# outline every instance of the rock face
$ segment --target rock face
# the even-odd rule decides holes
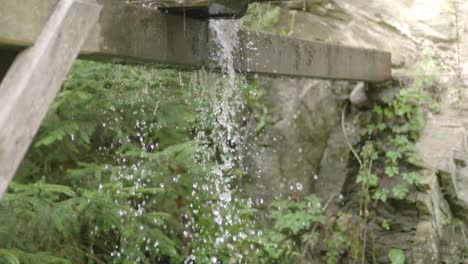
[[[392,201],[378,208],[378,215],[392,223],[391,233],[374,224],[368,227],[376,233],[375,249],[378,263],[388,263],[387,253],[392,248],[403,248],[408,263],[464,263],[466,226],[468,218],[468,112],[453,112],[453,91],[449,89],[450,80],[460,73],[461,84],[468,86],[468,61],[468,6],[468,1],[444,0],[376,0],[294,0],[284,4],[282,19],[284,25],[288,25],[294,13],[296,24],[293,37],[391,51],[394,76],[415,76],[415,69],[425,69],[424,74],[437,74],[436,78],[441,82],[437,89],[437,97],[443,101],[440,115],[429,115],[427,125],[418,144],[418,161],[414,165],[418,167],[422,187],[414,192],[405,201]],[[256,186],[250,192],[266,200],[293,192],[314,192],[326,200],[336,194],[345,193],[346,207],[350,210],[357,207],[355,202],[356,188],[347,176],[351,173],[348,162],[351,156],[340,122],[344,99],[350,99],[353,104],[353,115],[365,114],[361,106],[380,100],[384,97],[393,98],[399,91],[399,86],[392,82],[381,89],[371,85],[366,91],[362,84],[305,80],[269,80],[266,85],[270,107],[273,111],[273,124],[267,126],[256,143],[258,150],[257,157],[250,162],[249,168]]]
[[[353,89],[350,95],[350,97],[349,99],[352,104],[358,107],[361,107],[366,105],[367,103],[368,105],[368,98],[366,90],[366,84],[363,82],[359,82]]]
[[[396,73],[405,73],[405,70],[420,63],[422,58],[436,59],[454,65],[454,46],[458,38],[462,44],[468,33],[467,29],[463,26],[468,23],[468,16],[464,15],[468,9],[468,2],[460,0],[454,8],[454,0],[399,0],[395,1],[339,0],[298,0],[288,4],[290,8],[300,9],[296,16],[296,26],[294,35],[303,39],[317,40],[354,46],[380,49],[392,52],[392,62]],[[462,61],[466,61],[468,50],[461,50]],[[283,20],[290,20],[290,14],[285,12]],[[454,22],[458,17],[458,24]],[[454,69],[445,69],[449,72]],[[308,12],[303,12],[303,7]],[[457,38],[457,26],[459,34]]]
[[[352,86],[345,82],[332,82],[311,80],[271,79],[265,79],[262,86],[266,88],[266,103],[271,111],[270,124],[266,126],[264,131],[257,136],[253,147],[249,150],[249,156],[254,157],[247,162],[249,174],[253,176],[251,185],[253,189],[250,193],[259,198],[268,201],[275,197],[286,196],[294,192],[300,193],[307,193],[311,191],[320,174],[322,156],[327,146],[331,132],[339,123],[343,99],[347,97]],[[250,126],[255,127],[257,121],[251,120]]]
[[[416,242],[412,248],[416,255],[412,263],[426,263],[424,256],[430,256],[434,263],[461,263],[465,245],[459,243],[460,240],[465,238],[463,233],[468,222],[468,199],[467,164],[468,156],[466,150],[466,132],[465,125],[468,118],[468,113],[456,112],[445,106],[440,115],[429,116],[427,126],[423,133],[417,146],[418,158],[417,165],[423,168],[427,172],[421,176],[426,185],[425,191],[419,193],[417,201],[419,205],[420,216],[414,241],[421,241],[420,245]],[[460,229],[458,233],[450,232],[450,229]]]

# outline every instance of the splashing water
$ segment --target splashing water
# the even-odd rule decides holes
[[[238,35],[241,25],[241,21],[223,20],[210,21],[210,28],[214,34],[216,43],[219,48],[215,54],[210,54],[213,58],[218,60],[220,67],[225,78],[222,83],[222,89],[223,87],[221,102],[212,102],[218,122],[223,129],[219,131],[219,137],[223,143],[223,147],[222,151],[226,154],[234,150],[226,144],[237,145],[241,144],[241,138],[236,120],[239,112],[241,111],[244,105],[239,86],[236,73],[234,67],[234,50],[239,42]],[[232,169],[234,165],[234,161],[230,159],[228,154],[223,161],[226,169]]]
[[[223,20],[210,21],[210,29],[216,45],[215,51],[210,54],[212,59],[219,62],[222,78],[218,77],[214,74],[201,69],[197,76],[198,87],[202,90],[196,92],[200,95],[197,110],[201,124],[198,129],[197,141],[201,143],[197,150],[198,160],[201,166],[210,169],[206,173],[211,186],[207,187],[197,186],[199,192],[208,191],[218,199],[210,204],[210,214],[216,224],[216,236],[213,241],[215,247],[226,245],[230,250],[235,251],[230,241],[245,239],[246,235],[242,228],[235,228],[243,225],[236,208],[233,204],[238,204],[242,202],[232,193],[234,170],[239,167],[242,159],[239,150],[242,144],[241,127],[238,122],[239,116],[244,107],[244,102],[241,89],[242,82],[236,73],[234,66],[234,59],[235,49],[239,42],[238,35],[241,25],[241,21]],[[187,264],[196,261],[194,254],[186,260]],[[211,257],[212,263],[217,263],[216,255]],[[195,200],[200,194],[195,191],[193,195]],[[193,229],[199,229],[197,223],[193,223]],[[214,160],[218,161],[212,166],[207,165]],[[197,212],[201,209],[195,208]]]
[[[236,73],[234,69],[234,50],[238,43],[238,34],[241,25],[240,21],[224,20],[214,20],[210,22],[210,29],[213,33],[215,42],[219,48],[215,54],[210,54],[213,58],[218,60],[224,78],[220,81],[221,95],[220,102],[216,97],[212,97],[212,104],[218,128],[217,131],[217,138],[221,144],[221,155],[222,163],[214,168],[213,172],[216,176],[221,177],[225,176],[226,172],[234,168],[238,160],[236,147],[241,144],[241,139],[236,118],[243,107],[243,102]],[[229,203],[230,198],[229,189],[224,193],[220,193],[221,197],[225,197]]]
[[[183,236],[190,244],[188,255],[184,255],[186,263],[219,263],[228,250],[230,256],[239,259],[244,258],[235,245],[253,235],[239,215],[239,205],[245,206],[245,201],[240,198],[235,187],[236,170],[241,166],[242,158],[239,151],[243,143],[242,128],[239,124],[240,114],[244,108],[244,100],[241,89],[244,84],[242,78],[238,77],[235,70],[235,49],[239,44],[238,33],[241,26],[241,21],[226,20],[210,21],[210,28],[216,47],[211,55],[214,61],[218,61],[221,75],[202,70],[193,75],[190,83],[191,89],[194,93],[190,98],[196,98],[194,103],[199,124],[196,129],[197,133],[195,140],[195,160],[203,172],[193,172],[193,175],[201,175],[200,179],[193,181],[192,192],[187,201],[187,211],[180,210]],[[117,210],[120,223],[138,230],[140,237],[123,236],[116,247],[111,250],[110,257],[140,263],[140,256],[134,252],[136,241],[144,245],[144,251],[156,255],[164,248],[162,242],[150,234],[150,228],[142,222],[154,208],[162,207],[157,203],[165,203],[162,198],[154,198],[156,194],[146,193],[152,188],[164,192],[170,191],[171,185],[184,180],[180,175],[171,175],[171,182],[166,180],[157,163],[151,161],[159,159],[160,148],[158,139],[149,137],[153,130],[162,129],[164,125],[151,115],[160,112],[163,106],[162,102],[154,101],[146,108],[136,107],[131,114],[140,116],[135,125],[136,135],[123,135],[118,141],[119,146],[135,140],[141,149],[115,156],[115,166],[104,170],[113,177],[117,185],[116,196],[140,197],[127,207],[129,208]],[[105,120],[102,129],[117,126],[123,121],[124,111],[112,105],[108,111],[123,116],[116,119]],[[153,98],[164,98],[167,94],[159,94],[158,90],[147,89],[141,91],[141,100]],[[101,195],[111,195],[108,186],[100,184],[98,188]],[[155,225],[162,225],[166,221],[156,216],[153,220]],[[159,228],[170,233],[168,226],[164,225]],[[179,73],[179,86],[183,87],[184,83]],[[119,200],[115,197],[114,204],[120,204]],[[208,248],[202,244],[214,245]],[[113,148],[105,151],[113,152]]]

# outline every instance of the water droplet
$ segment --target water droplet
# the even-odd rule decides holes
[[[298,191],[302,191],[303,187],[302,183],[298,182],[297,184],[296,182],[296,188]]]

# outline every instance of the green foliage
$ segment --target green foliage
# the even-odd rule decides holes
[[[255,129],[256,133],[258,134],[262,132],[266,126],[272,123],[270,116],[272,110],[268,106],[265,99],[266,92],[265,89],[259,88],[258,82],[257,78],[252,80],[249,80],[248,84],[243,87],[244,96],[246,101],[246,105],[249,110],[253,115],[257,121],[257,125]]]
[[[389,251],[388,256],[389,259],[391,264],[404,264],[405,262],[405,257],[404,252],[400,249],[396,249],[394,248]]]
[[[415,159],[416,155],[415,148],[415,144],[425,124],[424,113],[423,115],[422,105],[426,99],[423,93],[422,88],[425,83],[424,80],[416,79],[412,86],[401,90],[392,101],[387,101],[382,105],[376,105],[372,110],[372,120],[365,132],[366,142],[362,148],[361,155],[365,164],[361,169],[356,182],[363,184],[370,189],[372,198],[384,202],[387,200],[389,193],[394,198],[403,200],[410,191],[410,186],[417,186],[419,182],[418,175],[411,164]],[[395,181],[397,184],[388,184]],[[390,193],[388,188],[391,188]]]
[[[281,10],[280,6],[274,6],[269,3],[254,3],[250,5],[248,10],[243,18],[243,26],[252,30],[259,31],[267,32],[275,34],[279,34],[283,36],[290,36],[294,34],[296,25],[296,17],[297,11],[290,11],[289,26],[284,27],[280,26],[281,14]]]
[[[277,200],[273,202],[269,215],[269,219],[272,227],[265,230],[259,240],[257,241],[260,251],[259,255],[261,263],[283,263],[296,260],[300,254],[309,237],[319,235],[313,230],[315,225],[320,224],[324,224],[325,220],[325,216],[318,198],[314,195],[309,195],[301,201],[291,200]]]
[[[25,160],[8,192],[0,202],[0,262],[19,263],[182,263],[192,254],[198,263],[209,263],[214,255],[221,263],[237,258],[231,254],[233,247],[243,252],[247,245],[239,237],[227,239],[226,243],[216,243],[223,230],[232,234],[244,234],[248,231],[241,221],[222,227],[215,223],[212,205],[219,199],[217,192],[205,191],[199,188],[212,188],[214,177],[211,173],[212,161],[208,160],[202,166],[193,160],[199,144],[195,138],[197,96],[189,89],[191,78],[190,74],[175,71],[78,61],[50,110]],[[235,198],[225,210],[236,211],[238,207],[246,208],[245,201]],[[239,197],[233,190],[232,197]]]
[[[294,34],[296,25],[296,17],[297,11],[293,10],[295,11],[290,11],[290,18],[289,25],[289,29],[287,32],[286,30],[283,26],[281,29],[281,35],[284,36],[290,36]]]
[[[347,252],[351,247],[353,242],[352,239],[352,215],[345,213],[338,212],[336,216],[332,217],[328,217],[327,221],[328,223],[328,229],[326,235],[327,236],[326,241],[327,250],[325,258],[327,264],[333,264],[340,263],[340,256]]]
[[[250,5],[245,16],[243,18],[243,26],[256,31],[262,31],[267,32],[276,33],[278,25],[279,27],[280,18],[280,14],[281,10],[279,6],[272,6],[269,4],[261,4],[255,3]]]
[[[355,247],[354,258],[359,259],[362,264],[366,261],[367,233],[367,228],[369,221],[375,221],[375,212],[370,212],[372,202],[372,208],[376,208],[379,202],[386,202],[390,198],[400,200],[404,199],[413,189],[419,185],[419,174],[414,164],[416,157],[416,142],[425,125],[425,120],[423,110],[424,102],[428,100],[422,89],[431,80],[416,79],[410,87],[401,89],[397,95],[391,100],[385,99],[383,103],[373,107],[370,122],[362,132],[364,140],[360,153],[360,166],[356,181],[361,187],[361,199],[359,209],[361,220],[355,240],[359,242],[359,246]],[[392,257],[396,259],[394,263],[403,263],[397,255],[396,251],[392,251]],[[388,223],[381,226],[385,230],[389,230]],[[375,242],[375,233],[370,235]]]

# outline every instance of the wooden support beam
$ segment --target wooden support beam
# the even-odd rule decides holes
[[[103,8],[99,21],[90,32],[81,50],[82,57],[97,60],[103,60],[113,62],[151,63],[192,68],[200,68],[205,57],[206,49],[207,22],[189,18],[184,19],[178,15],[167,15],[156,10],[125,4],[125,1],[109,0],[96,0]],[[36,40],[47,20],[50,16],[59,0],[0,0],[0,47],[4,47],[21,49],[30,46]]]
[[[29,28],[43,27],[33,46],[25,50],[19,54],[0,85],[0,137],[0,198],[6,190],[41,123],[48,109],[78,54],[82,45],[90,31],[96,23],[99,17],[101,7],[92,0],[61,0],[54,6],[54,10],[44,25],[28,24]],[[24,22],[20,17],[8,16],[6,19],[13,19],[20,23]],[[17,6],[19,10],[23,10],[22,6]],[[34,8],[32,5],[25,8]],[[7,0],[14,3],[18,2]]]
[[[235,68],[240,71],[271,75],[277,75],[293,77],[302,77],[324,79],[359,80],[370,82],[376,82],[391,79],[391,54],[387,52],[309,41],[248,31],[241,31],[239,36],[240,44],[235,56]],[[220,48],[215,46],[210,47],[217,53],[216,49]],[[211,64],[216,65],[217,61],[212,61]]]
[[[209,32],[208,21],[195,19],[173,14],[165,14],[157,10],[124,4],[124,1],[108,0],[96,0],[104,6],[98,25],[92,30],[81,51],[82,56],[89,59],[136,63],[153,63],[197,69],[203,67],[217,67],[218,63],[210,58],[208,50],[215,51],[217,48],[213,41],[213,35]],[[388,80],[391,75],[391,58],[390,53],[301,40],[268,34],[242,31],[236,57],[236,70],[270,75],[314,78],[359,80],[372,82]],[[19,49],[32,45],[58,0],[0,0],[0,47],[15,47]]]

